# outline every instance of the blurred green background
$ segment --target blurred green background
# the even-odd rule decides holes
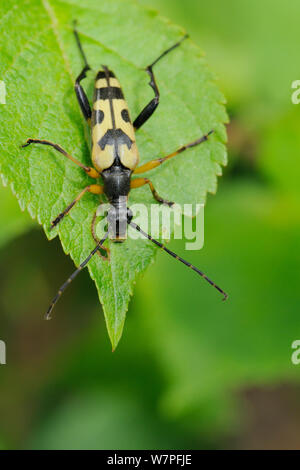
[[[217,73],[220,86],[228,100],[229,124],[229,164],[220,180],[217,195],[208,197],[205,213],[205,246],[203,251],[184,253],[184,242],[172,241],[170,246],[209,274],[230,293],[230,299],[224,305],[216,294],[188,270],[161,253],[142,279],[138,281],[130,307],[123,337],[117,350],[112,354],[95,288],[87,272],[83,272],[58,306],[55,320],[49,323],[43,321],[42,314],[58,283],[72,271],[74,265],[63,253],[58,241],[47,242],[44,235],[19,208],[7,189],[1,189],[0,286],[1,337],[8,345],[6,366],[0,366],[0,448],[61,449],[115,449],[300,448],[300,367],[291,363],[291,343],[300,337],[299,292],[300,238],[299,197],[300,108],[291,102],[291,82],[300,78],[299,27],[300,4],[298,0],[290,0],[284,4],[278,0],[212,0],[208,2],[196,0],[139,0],[142,4],[155,9],[186,28],[195,42],[205,51],[210,68]]]

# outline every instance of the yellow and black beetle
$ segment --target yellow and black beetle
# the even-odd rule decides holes
[[[58,145],[49,141],[37,139],[28,139],[22,148],[35,143],[51,146],[80,167],[91,177],[97,179],[101,177],[104,185],[96,184],[91,184],[84,188],[65,210],[52,221],[52,228],[56,226],[87,191],[93,194],[104,194],[107,198],[111,205],[107,218],[109,228],[102,240],[96,239],[93,225],[95,218],[93,218],[92,229],[93,237],[98,243],[86,259],[61,287],[52,302],[46,314],[46,318],[50,319],[51,311],[65,289],[76,276],[87,264],[93,255],[99,252],[108,236],[115,242],[121,242],[126,239],[127,223],[169,254],[190,268],[201,276],[227,298],[227,294],[211,280],[200,270],[171,251],[144,231],[132,221],[132,212],[127,206],[127,200],[130,190],[148,184],[155,199],[160,203],[172,206],[172,202],[166,200],[159,196],[150,180],[145,177],[132,179],[132,175],[140,174],[157,167],[167,160],[190,148],[205,142],[213,131],[171,153],[165,157],[156,159],[138,167],[139,156],[134,134],[151,116],[158,106],[160,94],[153,71],[154,65],[186,39],[187,35],[160,55],[156,60],[145,69],[150,77],[149,84],[152,88],[155,96],[144,108],[132,123],[129,114],[128,107],[118,80],[108,67],[103,65],[101,70],[96,75],[93,104],[92,110],[86,94],[80,83],[86,76],[86,72],[91,69],[88,63],[76,29],[76,22],[74,22],[74,33],[77,44],[84,63],[84,67],[75,82],[75,91],[83,116],[91,127],[92,157],[93,167],[87,167],[69,154]]]

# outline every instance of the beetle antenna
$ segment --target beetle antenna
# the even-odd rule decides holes
[[[227,294],[217,285],[211,280],[201,271],[196,267],[176,254],[170,250],[164,245],[157,240],[153,238],[147,233],[142,230],[138,225],[133,222],[129,222],[129,225],[134,228],[139,232],[146,238],[151,241],[174,258],[178,260],[190,268],[203,278],[212,286],[215,288],[224,296],[222,300],[224,300],[224,301],[228,298],[228,294]]]
[[[90,260],[104,243],[108,236],[108,231],[103,238],[99,242],[91,252],[89,255],[80,265],[71,275],[63,285],[61,286],[56,295],[53,299],[46,313],[45,317],[46,321],[51,319],[51,313],[55,305],[67,287],[87,264]]]

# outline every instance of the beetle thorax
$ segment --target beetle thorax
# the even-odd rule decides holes
[[[120,206],[120,198],[127,198],[130,190],[130,186],[131,170],[125,168],[120,165],[114,165],[108,169],[103,171],[101,175],[103,179],[104,185],[104,192],[107,198],[112,205]]]

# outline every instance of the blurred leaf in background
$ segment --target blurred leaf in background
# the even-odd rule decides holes
[[[238,112],[240,119],[249,126],[263,125],[266,118],[273,118],[276,113],[281,114],[283,109],[288,109],[290,104],[291,86],[292,81],[299,79],[298,48],[297,44],[299,5],[298,0],[291,0],[283,7],[281,2],[270,0],[261,1],[257,0],[240,2],[236,0],[229,0],[225,3],[220,0],[213,0],[209,2],[194,0],[188,0],[184,2],[169,0],[138,0],[143,4],[157,9],[174,21],[183,25],[206,52],[210,63],[217,72],[230,108]]]
[[[199,407],[201,420],[204,409],[219,410],[218,404],[222,403],[222,412],[215,413],[219,421],[224,414],[224,394],[232,405],[232,392],[246,386],[294,380],[298,381],[298,370],[290,362],[291,342],[300,335],[298,274],[299,270],[299,186],[298,182],[300,109],[291,103],[291,82],[298,78],[299,70],[297,44],[299,3],[292,0],[284,10],[279,2],[240,2],[233,0],[225,3],[217,0],[207,3],[190,0],[185,3],[165,1],[159,3],[160,9],[175,21],[180,21],[208,53],[229,99],[232,123],[229,127],[229,141],[230,155],[234,155],[216,200],[209,202],[206,211],[206,245],[199,254],[191,254],[191,261],[214,274],[215,279],[226,279],[230,298],[221,316],[219,307],[213,305],[209,296],[185,277],[186,273],[179,271],[177,265],[166,277],[167,261],[161,257],[155,270],[151,270],[142,282],[160,285],[164,283],[166,289],[154,289],[158,294],[157,304],[151,297],[151,317],[145,312],[145,319],[155,317],[156,323],[152,338],[159,338],[159,331],[167,331],[163,350],[157,341],[157,355],[165,358],[165,366],[170,376],[169,391],[161,402],[166,412],[178,414]],[[155,6],[156,2],[141,0],[145,4]],[[185,286],[185,296],[179,286]],[[229,418],[227,432],[232,424]],[[205,401],[212,405],[204,408]]]
[[[148,323],[158,356],[163,363],[170,380],[169,389],[161,403],[167,412],[177,414],[193,410],[206,401],[210,402],[216,395],[216,406],[222,396],[247,384],[265,384],[275,380],[298,380],[298,371],[290,360],[292,339],[299,336],[299,314],[298,307],[300,300],[297,271],[300,263],[299,218],[294,219],[292,212],[288,211],[289,219],[285,207],[274,194],[265,192],[262,186],[249,181],[242,184],[233,183],[230,187],[222,187],[220,201],[212,203],[206,211],[206,249],[191,256],[192,261],[218,280],[223,279],[230,296],[221,314],[218,299],[212,299],[210,289],[199,285],[196,279],[175,265],[170,269],[169,263],[163,256],[159,256],[157,269],[153,267],[143,280],[143,298],[139,298],[144,318]],[[152,284],[151,301],[147,293],[148,284]],[[176,243],[175,250],[182,251],[182,243]],[[161,338],[164,331],[163,349]],[[220,242],[219,232],[224,236]]]

